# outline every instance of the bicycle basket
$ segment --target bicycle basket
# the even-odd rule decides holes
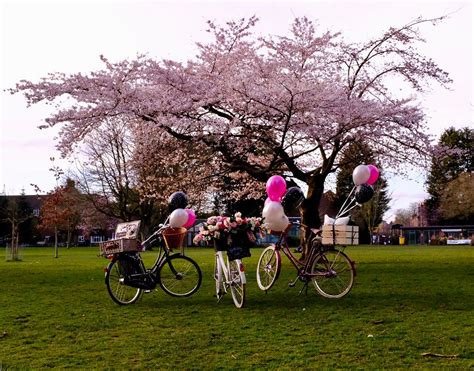
[[[100,251],[100,255],[105,256],[125,252],[134,252],[140,250],[140,244],[136,238],[126,239],[128,238],[122,238],[124,239],[119,239],[106,241],[99,244]]]
[[[181,249],[181,252],[184,253],[184,249],[183,245],[184,239],[187,233],[187,229],[183,227],[174,228],[168,227],[162,232],[166,247],[169,251],[173,251],[174,248]]]
[[[227,251],[227,253],[229,260],[242,259],[246,257],[250,257],[251,255],[250,250],[248,246],[230,246]]]

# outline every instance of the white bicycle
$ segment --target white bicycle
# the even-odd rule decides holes
[[[218,302],[226,294],[228,289],[230,289],[234,303],[237,308],[242,308],[245,303],[245,296],[246,278],[244,266],[240,259],[230,260],[225,252],[226,251],[216,251],[215,256],[215,261],[214,276],[216,283],[216,295]],[[224,259],[224,254],[226,255]]]

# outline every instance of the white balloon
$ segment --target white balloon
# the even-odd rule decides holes
[[[170,215],[170,226],[174,228],[178,228],[181,227],[187,222],[188,218],[188,213],[183,209],[178,208],[173,211]]]
[[[274,201],[269,201],[264,207],[262,214],[263,218],[267,220],[273,220],[280,219],[283,215],[284,217],[284,211],[283,207],[280,202]]]
[[[353,181],[355,185],[359,185],[364,184],[369,180],[370,176],[370,170],[367,165],[359,165],[354,169],[353,174]]]
[[[268,228],[273,231],[279,232],[283,231],[287,228],[289,224],[289,220],[287,216],[285,215],[284,215],[278,219],[267,223]]]

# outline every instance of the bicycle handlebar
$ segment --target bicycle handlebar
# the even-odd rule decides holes
[[[167,228],[170,225],[166,224],[159,224],[159,228],[155,231],[146,239],[140,244],[145,247],[149,242],[154,240],[157,237],[162,234],[163,230]]]

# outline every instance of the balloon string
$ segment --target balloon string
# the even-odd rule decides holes
[[[337,214],[336,218],[340,215],[342,210],[349,205],[345,206],[347,205],[346,204],[352,195],[353,191],[354,193],[355,187],[354,185],[350,192],[340,209],[338,213]],[[349,204],[352,202],[352,199],[350,203],[349,201]]]
[[[356,187],[354,185],[350,192],[340,209],[336,216],[336,218],[340,216],[341,216],[344,211],[345,208],[349,207],[349,206],[353,201],[353,199],[350,200],[351,197]],[[349,204],[348,202],[349,200]]]
[[[343,216],[347,214],[349,210],[352,210],[354,206],[353,205],[355,201],[354,199],[351,199],[349,203],[345,206],[345,208],[340,210],[336,216],[336,219]]]
[[[344,211],[344,214],[348,214],[351,210],[358,206],[360,206],[360,204],[356,203],[351,207],[349,208]]]

